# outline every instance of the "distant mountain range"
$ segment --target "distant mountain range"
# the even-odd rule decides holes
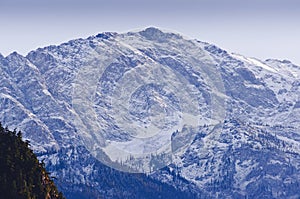
[[[290,62],[271,59],[263,61],[228,52],[214,45],[196,40],[189,39],[177,34],[163,32],[156,28],[147,28],[146,30],[122,34],[114,33],[103,33],[84,39],[78,39],[56,46],[50,46],[32,51],[25,57],[14,52],[6,57],[0,56],[0,120],[4,125],[21,130],[40,160],[44,160],[47,168],[56,178],[55,182],[67,198],[229,198],[300,198],[300,67]]]

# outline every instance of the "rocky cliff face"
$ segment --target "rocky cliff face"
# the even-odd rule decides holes
[[[299,155],[300,151],[299,138],[300,94],[299,85],[300,67],[288,61],[270,60],[262,61],[227,52],[213,45],[195,40],[188,40],[177,34],[163,32],[154,28],[149,28],[144,31],[124,34],[110,33],[103,33],[84,39],[73,40],[58,46],[50,46],[30,52],[26,57],[13,53],[6,57],[0,56],[0,119],[3,124],[22,130],[40,159],[45,159],[46,166],[57,177],[62,189],[70,193],[70,198],[75,197],[71,192],[81,193],[87,197],[92,194],[113,197],[121,197],[120,192],[102,181],[103,176],[111,176],[112,181],[125,193],[128,187],[128,196],[134,194],[129,187],[120,184],[140,181],[136,174],[126,174],[109,168],[133,172],[150,172],[149,176],[142,175],[145,180],[163,187],[174,188],[180,192],[191,193],[191,197],[222,197],[239,198],[245,195],[252,198],[299,197]]]

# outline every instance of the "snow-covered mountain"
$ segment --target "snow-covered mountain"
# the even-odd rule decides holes
[[[262,61],[227,52],[213,45],[195,40],[187,39],[177,34],[163,32],[155,28],[148,28],[142,31],[123,34],[111,33],[103,33],[84,39],[78,39],[56,46],[50,46],[30,52],[26,57],[13,53],[6,57],[0,56],[0,120],[4,125],[22,130],[25,138],[30,140],[32,148],[44,162],[64,192],[71,198],[79,197],[83,198],[97,195],[109,198],[132,198],[137,192],[132,192],[142,177],[147,185],[167,187],[161,196],[169,192],[178,191],[178,196],[205,198],[296,198],[300,197],[300,75],[300,67],[288,61],[270,60]],[[135,172],[147,172],[147,175],[123,173],[116,170]],[[151,196],[146,193],[135,197],[146,198]]]

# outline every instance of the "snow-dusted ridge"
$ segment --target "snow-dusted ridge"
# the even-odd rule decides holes
[[[114,197],[112,189],[99,186],[99,180],[103,174],[97,173],[100,164],[99,159],[109,165],[113,163],[108,154],[93,154],[91,149],[105,146],[103,151],[109,153],[110,147],[109,143],[123,143],[123,147],[132,141],[132,137],[147,139],[152,132],[145,130],[144,135],[132,130],[143,128],[160,129],[166,132],[165,136],[171,140],[172,159],[164,169],[151,172],[160,166],[151,167],[149,175],[155,180],[168,183],[180,190],[189,190],[205,198],[217,196],[221,198],[257,198],[263,196],[267,198],[284,198],[299,197],[300,161],[299,157],[300,123],[300,67],[287,61],[269,60],[263,61],[228,52],[208,43],[189,39],[176,33],[164,32],[156,28],[149,28],[145,30],[120,34],[116,33],[102,33],[83,39],[75,39],[60,45],[41,48],[30,52],[26,57],[13,53],[6,57],[0,56],[0,121],[11,128],[23,130],[25,139],[29,139],[32,147],[40,158],[44,160],[50,171],[62,181],[61,185],[71,192],[73,185],[89,186],[91,190]],[[151,151],[149,146],[159,146],[160,136],[156,135],[146,147],[130,145],[132,152]],[[103,142],[96,146],[88,137]],[[123,160],[122,165],[129,166],[132,160]],[[94,135],[90,133],[90,129],[95,130]]]
[[[251,58],[247,58],[243,56],[238,54],[232,53],[231,56],[233,56],[233,57],[249,64],[257,66],[265,69],[271,72],[276,73],[279,71],[267,65],[261,61],[257,60],[259,59]]]

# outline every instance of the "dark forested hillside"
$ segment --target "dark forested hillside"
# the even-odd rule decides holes
[[[109,167],[103,164],[92,156],[91,155],[87,155],[86,148],[82,147],[72,147],[60,150],[59,153],[55,152],[51,153],[50,151],[44,154],[38,154],[39,157],[44,160],[48,170],[55,176],[58,176],[54,180],[56,184],[68,199],[96,199],[100,198],[125,199],[183,199],[206,198],[202,194],[200,190],[194,190],[187,187],[189,186],[193,187],[189,182],[181,183],[180,190],[171,185],[161,181],[154,179],[150,176],[145,174],[128,173],[119,171]],[[82,171],[78,170],[77,174],[65,176],[56,174],[59,173],[68,174],[73,168],[81,168],[85,169],[86,175],[81,175]],[[174,175],[174,181],[184,180],[179,177],[181,176]],[[84,184],[83,181],[93,181],[93,184]],[[55,159],[56,164],[53,163]]]
[[[0,122],[0,199],[4,198],[7,199],[64,199],[62,193],[58,191],[53,181],[49,176],[44,166],[44,163],[39,163],[37,157],[29,147],[29,141],[22,141],[22,136],[21,132],[12,131],[2,127]],[[86,198],[173,198],[193,198],[196,196],[191,193],[178,190],[171,186],[148,177],[144,174],[132,174],[120,172],[95,162],[97,168],[97,172],[101,173],[101,179],[97,179],[99,191],[93,191],[97,189],[80,184],[70,187],[66,184],[62,185],[59,179],[56,180],[68,198],[72,199],[79,198],[81,199]],[[114,190],[114,193],[109,193],[109,190]],[[66,165],[70,165],[74,163],[65,163]],[[45,162],[49,161],[47,158]],[[75,178],[79,176],[72,176]],[[52,169],[50,165],[48,166]]]
[[[53,182],[50,178],[47,172],[44,167],[43,163],[39,163],[38,159],[31,149],[29,149],[29,143],[26,141],[22,141],[22,136],[21,132],[11,131],[6,128],[3,128],[0,123],[0,198],[23,199],[64,199],[63,195],[58,191]]]

